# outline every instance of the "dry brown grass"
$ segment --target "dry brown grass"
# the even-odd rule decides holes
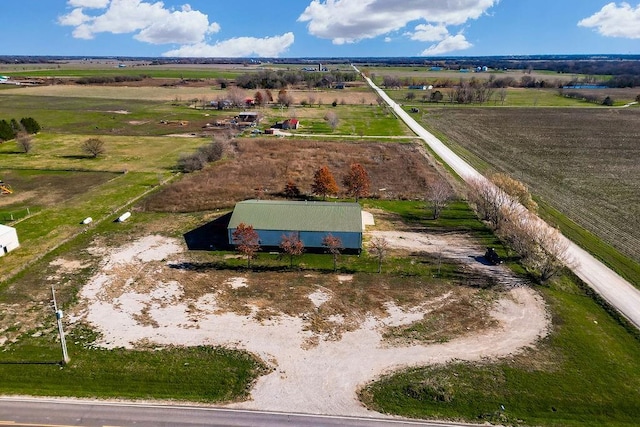
[[[327,164],[339,184],[352,162],[359,162],[365,167],[371,179],[371,190],[374,197],[400,199],[422,198],[427,183],[438,178],[438,171],[427,162],[415,144],[393,144],[362,142],[324,142],[289,139],[242,139],[234,143],[234,152],[230,157],[199,172],[191,174],[147,200],[144,205],[144,209],[155,211],[180,212],[199,211],[231,207],[239,200],[256,197],[278,198],[288,180],[294,181],[303,194],[310,195],[313,174],[319,168]]]

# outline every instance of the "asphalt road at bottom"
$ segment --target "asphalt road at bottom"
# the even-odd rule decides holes
[[[125,403],[79,400],[20,398],[0,397],[0,426],[59,427],[75,426],[90,427],[140,426],[144,427],[173,426],[263,426],[267,427],[286,426],[298,426],[302,427],[319,426],[372,427],[394,426],[453,427],[467,427],[472,425],[454,423],[418,421],[398,419],[385,419],[346,417],[237,410],[195,406],[175,406],[133,403]]]

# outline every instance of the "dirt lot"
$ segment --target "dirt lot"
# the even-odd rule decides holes
[[[532,345],[547,332],[549,322],[542,298],[501,266],[488,266],[475,256],[483,250],[462,234],[432,236],[421,232],[369,231],[387,238],[395,251],[437,253],[461,263],[463,270],[469,270],[503,284],[488,297],[486,291],[468,286],[424,286],[413,278],[395,283],[382,282],[375,288],[362,287],[358,274],[276,273],[278,280],[270,280],[269,274],[191,268],[190,257],[181,241],[154,234],[143,236],[116,248],[97,241],[88,251],[103,258],[99,270],[80,291],[79,302],[69,313],[69,323],[88,322],[99,332],[98,347],[152,348],[164,345],[221,345],[248,350],[272,366],[273,372],[260,378],[247,401],[230,405],[241,408],[328,414],[375,416],[357,401],[357,389],[382,374],[405,366],[447,362],[453,359],[473,360],[510,354]],[[446,338],[422,342],[384,338],[391,331],[421,320],[433,313],[448,313],[452,326],[461,308],[471,304],[484,320],[467,322],[467,327]],[[76,261],[70,259],[55,260],[58,270],[79,268]]]

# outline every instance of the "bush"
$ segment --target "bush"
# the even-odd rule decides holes
[[[224,153],[224,144],[220,141],[215,141],[198,149],[198,153],[202,155],[206,162],[214,162],[221,159]]]
[[[185,173],[189,173],[197,171],[203,169],[207,162],[206,158],[201,151],[193,154],[187,155],[183,155],[179,158],[178,163],[178,169]]]

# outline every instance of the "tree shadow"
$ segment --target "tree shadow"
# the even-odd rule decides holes
[[[65,159],[72,160],[80,160],[92,159],[97,158],[91,155],[62,155],[61,157]]]
[[[0,361],[0,365],[57,365],[61,366],[65,364],[61,361]]]

